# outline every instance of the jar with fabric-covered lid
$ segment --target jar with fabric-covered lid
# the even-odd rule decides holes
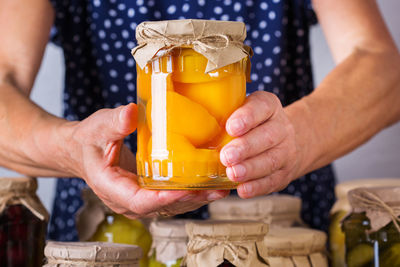
[[[49,241],[46,246],[44,253],[46,257],[46,262],[44,267],[79,267],[83,266],[90,267],[95,267],[99,266],[106,267],[139,267],[139,259],[141,258],[142,254],[140,247],[133,245],[96,242],[55,242]]]
[[[360,267],[365,266],[378,267],[389,267],[400,266],[400,187],[375,187],[373,188],[358,188],[349,192],[348,196],[352,209],[351,214],[345,218],[342,224],[342,228],[345,234],[346,250],[346,263],[348,267]]]
[[[208,206],[211,219],[220,220],[251,220],[262,221],[268,224],[270,228],[277,227],[287,227],[304,225],[300,217],[301,205],[301,199],[297,197],[283,194],[277,194],[275,195],[265,196],[248,199],[242,199],[236,196],[229,196],[226,198],[212,202]]]
[[[246,78],[249,77],[251,49],[243,44],[246,34],[245,24],[241,22],[213,21],[189,19],[151,22],[143,22],[136,27],[137,47],[131,50],[137,64],[138,130],[137,166],[140,186],[151,189],[232,189],[238,185],[227,178],[224,167],[219,161],[219,150],[233,139],[225,132],[225,125],[229,116],[244,103],[246,95]]]
[[[152,240],[149,231],[143,222],[139,220],[132,220],[120,214],[117,214],[107,207],[94,193],[91,189],[87,188],[82,191],[82,197],[84,201],[84,205],[77,213],[76,220],[76,224],[80,241],[90,241],[107,242],[136,245],[142,248],[143,256],[140,260],[140,267],[147,267],[148,263],[148,259],[147,255],[150,249]]]
[[[37,186],[37,182],[35,178],[21,177],[15,178],[0,178],[0,266],[24,266],[31,267],[41,266],[44,258],[43,253],[48,217],[48,213],[39,199],[36,194]]]
[[[328,267],[328,261],[326,255],[326,245],[327,237],[324,232],[307,228],[295,227],[291,227],[287,228],[272,228],[265,238],[265,242],[268,252],[269,267]]]
[[[400,178],[377,178],[375,179],[360,179],[348,181],[336,185],[335,189],[335,193],[337,200],[331,210],[330,214],[329,239],[329,246],[331,257],[331,263],[333,267],[340,267],[345,266],[345,237],[343,232],[341,228],[341,222],[351,210],[351,206],[347,197],[348,192],[354,189],[361,187],[393,186],[400,186]]]
[[[186,229],[189,239],[187,250],[187,254],[183,262],[189,267],[205,266],[212,267],[227,267],[231,266],[242,267],[255,267],[268,266],[267,251],[265,244],[264,239],[268,231],[268,225],[262,222],[250,221],[218,221],[211,220],[207,221],[190,222],[186,225]]]
[[[152,235],[153,241],[151,249],[149,255],[150,258],[149,263],[149,267],[180,267],[183,259],[186,254],[187,248],[188,236],[185,229],[185,225],[193,220],[183,220],[173,220],[153,221],[150,225],[150,231]]]

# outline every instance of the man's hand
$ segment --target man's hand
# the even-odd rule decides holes
[[[139,187],[137,182],[135,156],[123,143],[124,138],[136,130],[137,116],[137,108],[134,103],[114,109],[106,109],[100,110],[81,122],[73,123],[70,127],[74,127],[71,142],[68,147],[73,150],[75,168],[77,176],[83,177],[87,183],[102,200],[108,206],[116,212],[131,218],[146,216],[152,216],[158,213],[172,215],[182,213],[196,209],[212,201],[225,197],[229,191],[156,191],[143,189]]]
[[[294,178],[297,169],[299,153],[295,140],[295,135],[294,128],[286,115],[278,98],[271,93],[265,92],[256,92],[249,96],[243,106],[234,112],[227,121],[226,128],[228,134],[237,138],[232,141],[223,148],[220,155],[221,161],[227,168],[227,176],[233,181],[241,183],[238,188],[238,194],[244,198],[250,198],[256,196],[278,191],[286,187]]]

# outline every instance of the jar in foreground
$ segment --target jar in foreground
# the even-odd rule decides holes
[[[186,256],[184,262],[189,267],[207,266],[212,267],[238,266],[243,267],[264,267],[268,266],[267,251],[265,244],[264,239],[268,231],[268,225],[262,222],[250,221],[218,221],[211,220],[194,222],[186,224],[186,229],[189,239]]]
[[[143,250],[143,256],[140,260],[140,267],[148,267],[148,259],[147,255],[150,249],[152,240],[148,230],[142,221],[138,220],[132,220],[120,214],[115,213],[105,205],[103,203],[94,193],[91,189],[87,188],[82,191],[82,197],[84,201],[84,206],[77,212],[77,228],[80,241],[89,241],[108,242],[124,244],[137,245]]]
[[[268,260],[271,267],[328,267],[328,261],[326,255],[326,247],[327,237],[324,232],[307,228],[295,227],[291,227],[287,228],[271,228],[264,241],[268,251]]]
[[[300,217],[301,205],[301,199],[295,196],[280,194],[260,197],[249,199],[242,199],[236,196],[229,196],[226,198],[212,202],[208,206],[211,219],[220,220],[249,220],[262,221],[268,224],[270,228],[277,227],[287,227],[304,225]]]
[[[340,267],[345,266],[345,237],[343,232],[341,228],[341,222],[347,215],[351,211],[351,207],[347,197],[348,192],[354,189],[361,187],[393,186],[400,186],[400,178],[379,178],[375,179],[361,179],[353,180],[341,183],[335,186],[335,193],[337,200],[331,210],[329,233],[329,243],[331,263],[332,267]]]
[[[139,267],[139,260],[142,254],[140,247],[133,245],[96,242],[53,242],[51,241],[47,243],[44,251],[46,258],[46,262],[44,267],[79,267],[77,266],[95,267],[99,266],[106,267]]]
[[[342,224],[342,228],[345,234],[346,252],[346,266],[351,267],[393,267],[400,266],[400,228],[399,224],[400,208],[400,187],[377,187],[375,188],[360,188],[350,191],[348,195],[352,210],[351,214],[345,218]]]
[[[183,259],[186,254],[187,248],[188,236],[185,229],[185,225],[192,220],[164,220],[162,221],[153,221],[150,225],[150,231],[152,235],[153,241],[151,249],[149,255],[150,258],[149,263],[149,267],[180,267]]]
[[[227,178],[224,166],[220,163],[219,154],[222,147],[233,139],[225,131],[226,121],[232,113],[244,103],[246,92],[246,79],[250,70],[250,48],[243,45],[246,34],[245,24],[237,22],[195,20],[172,20],[174,21],[142,22],[136,29],[136,37],[139,45],[131,52],[137,63],[137,95],[139,111],[138,126],[138,135],[137,166],[140,185],[145,188],[154,189],[182,189],[193,190],[214,188],[215,189],[233,189],[238,185]]]
[[[44,258],[43,253],[48,218],[48,214],[46,210],[39,199],[36,194],[37,186],[37,181],[33,178],[24,177],[18,178],[0,178],[0,266],[22,266],[31,267],[41,266]]]

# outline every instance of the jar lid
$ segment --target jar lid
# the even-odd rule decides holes
[[[326,234],[324,232],[308,228],[294,227],[287,228],[271,229],[265,239],[265,243],[268,249],[268,254],[273,257],[279,256],[283,257],[298,256],[305,256],[313,253],[320,252],[324,251],[327,238]]]
[[[141,69],[154,58],[160,50],[165,49],[165,54],[173,49],[179,47],[190,47],[207,58],[208,62],[205,72],[207,73],[228,65],[239,61],[244,58],[252,55],[251,48],[242,44],[246,37],[246,28],[244,22],[228,21],[205,20],[191,19],[186,19],[182,20],[152,21],[153,22],[146,21],[139,24],[136,28],[136,37],[138,44],[132,51],[133,56]]]
[[[185,225],[189,222],[193,222],[193,220],[188,220],[182,219],[180,220],[169,220],[155,221],[151,222],[150,227],[150,231],[152,235],[153,239],[152,245],[149,254],[155,254],[157,261],[167,265],[170,262],[182,258],[186,255],[187,251],[187,245],[188,237],[185,229]]]
[[[211,221],[203,221],[188,223],[186,229],[189,236],[189,242],[187,248],[187,255],[184,262],[188,267],[195,266],[217,266],[227,260],[235,266],[250,267],[268,266],[268,258],[267,249],[265,245],[264,239],[268,231],[268,225],[262,222],[252,221]]]
[[[256,240],[263,236],[267,234],[268,230],[268,225],[262,222],[245,220],[228,221],[228,220],[209,220],[203,221],[193,222],[186,224],[186,230],[189,236],[189,237],[196,236],[203,236],[214,237],[218,239],[221,238],[227,240],[241,240],[241,241],[249,239],[250,240]]]
[[[382,187],[360,188],[352,189],[348,194],[349,201],[354,213],[360,213],[364,212],[370,221],[371,228],[369,232],[373,232],[377,231],[388,224],[392,221],[400,234],[399,215],[400,217],[400,186],[396,187],[390,186],[392,187]]]
[[[25,177],[0,177],[0,194],[7,192],[13,191],[14,192],[32,192],[32,193],[36,192],[37,188],[37,181],[35,178]]]
[[[70,261],[74,264],[95,263],[99,262],[104,263],[116,264],[123,263],[137,263],[142,256],[142,252],[140,247],[133,245],[99,242],[57,242],[49,241],[46,245],[44,253],[48,261],[49,265],[57,263],[57,261],[63,261],[61,262]]]
[[[300,215],[301,205],[301,199],[294,196],[282,194],[277,194],[268,196],[258,197],[250,199],[242,199],[236,196],[230,196],[226,198],[212,202],[209,206],[210,217],[213,219],[224,220],[235,220],[242,219],[261,220],[272,225],[273,224],[283,224],[287,227],[291,226],[295,223],[301,223]],[[288,226],[286,222],[290,222]]]
[[[186,240],[188,235],[187,234],[185,229],[185,225],[189,222],[193,222],[193,220],[188,220],[182,219],[180,220],[167,220],[155,221],[151,222],[150,227],[150,231],[153,237],[178,238],[182,238],[180,239]]]
[[[335,186],[335,194],[338,200],[332,208],[331,213],[334,213],[340,210],[349,211],[351,208],[349,203],[347,197],[348,192],[354,189],[361,187],[371,187],[400,186],[400,178],[368,178],[366,179],[360,179],[352,180],[340,183]]]
[[[37,186],[37,182],[36,178],[26,177],[17,177],[1,178],[0,176],[0,215],[8,205],[22,205],[29,209],[31,213],[41,220],[49,221],[49,214],[36,194]]]

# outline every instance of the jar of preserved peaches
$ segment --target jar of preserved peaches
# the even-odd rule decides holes
[[[139,246],[143,252],[143,256],[140,260],[140,267],[148,267],[148,259],[147,255],[150,249],[152,241],[151,236],[143,221],[138,220],[132,220],[120,214],[116,214],[103,203],[94,193],[90,188],[82,189],[82,197],[84,201],[83,207],[77,212],[76,223],[80,241],[107,242],[135,245]]]
[[[220,220],[249,220],[262,221],[268,224],[270,228],[279,227],[287,227],[304,225],[300,217],[301,203],[301,199],[298,197],[282,194],[277,194],[275,195],[258,197],[250,199],[242,199],[236,196],[229,196],[226,198],[212,202],[208,206],[211,219]]]
[[[44,258],[43,253],[48,218],[48,214],[46,210],[39,199],[36,194],[37,186],[37,179],[25,177],[18,178],[0,178],[0,266],[33,266],[31,267],[41,266]]]
[[[47,243],[45,250],[46,262],[44,267],[79,267],[83,266],[88,267],[139,267],[139,260],[142,254],[140,247],[133,245],[96,242],[53,242],[51,241]]]
[[[152,235],[153,241],[150,253],[149,267],[180,267],[183,259],[186,254],[187,248],[188,236],[185,229],[185,225],[192,220],[164,220],[162,221],[153,221],[150,225],[150,231]]]
[[[335,193],[337,200],[331,210],[331,214],[329,232],[329,246],[331,257],[331,265],[334,267],[340,267],[345,266],[345,237],[343,232],[341,228],[341,222],[351,210],[351,206],[347,197],[348,192],[354,189],[361,187],[393,186],[400,186],[400,178],[377,178],[375,179],[360,179],[348,181],[336,185],[335,189]]]
[[[351,214],[345,218],[342,224],[342,228],[345,234],[346,250],[346,267],[360,267],[365,266],[378,267],[387,267],[400,266],[400,187],[376,187],[374,188],[358,188],[349,192],[348,196],[352,209]]]
[[[186,225],[186,229],[189,239],[186,256],[183,263],[190,267],[206,266],[211,267],[239,267],[265,267],[270,266],[268,262],[267,248],[265,244],[264,239],[268,231],[268,225],[262,222],[238,220],[236,221],[218,221],[210,220],[206,221],[191,222]]]
[[[136,29],[136,38],[139,45],[131,51],[137,63],[137,100],[139,109],[137,165],[139,180],[142,187],[150,189],[231,189],[238,186],[227,178],[224,166],[219,162],[219,150],[233,139],[225,132],[225,124],[230,115],[244,103],[246,95],[246,79],[249,75],[251,49],[243,44],[246,34],[245,24],[238,22],[195,20],[191,19],[140,23]]]

